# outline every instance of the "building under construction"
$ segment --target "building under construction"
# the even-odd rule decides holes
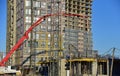
[[[37,74],[39,75],[40,74],[46,76],[68,76],[68,74],[77,76],[81,76],[81,75],[85,76],[87,75],[91,76],[95,76],[99,74],[101,76],[109,76],[109,71],[107,70],[109,66],[107,65],[109,61],[106,59],[97,59],[97,51],[93,51],[92,47],[93,47],[92,41],[91,24],[91,12],[92,0],[7,0],[8,5],[7,22],[7,53],[11,49],[14,44],[23,36],[26,30],[35,22],[39,19],[39,17],[49,14],[53,14],[57,13],[59,15],[55,16],[51,16],[43,20],[41,24],[32,30],[32,31],[29,35],[29,39],[25,41],[24,42],[16,52],[12,55],[7,64],[8,65],[12,66],[16,66],[20,65],[22,66],[18,67],[24,71],[23,76],[28,76],[32,75],[33,76]],[[62,16],[61,13],[72,14],[77,14],[82,16]],[[32,74],[28,74],[28,70],[31,70],[31,68],[33,72]],[[43,69],[44,67],[44,72],[41,68]],[[38,68],[38,70],[35,69]],[[66,66],[66,70],[65,69]]]

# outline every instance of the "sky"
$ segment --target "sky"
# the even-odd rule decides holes
[[[7,5],[6,0],[0,0],[0,51],[5,51],[6,49],[6,23],[7,25],[6,21],[8,20],[6,20],[7,10],[6,11],[7,8],[6,3]]]
[[[93,37],[92,35],[93,41],[93,48],[94,50],[98,50],[100,54],[101,54],[109,50],[110,48],[115,47],[119,49],[120,49],[120,0],[93,0],[92,13],[92,31]],[[6,4],[6,0],[0,0],[0,50],[5,51],[6,49],[6,28],[7,22],[6,24],[7,16],[6,18],[7,13],[6,8],[7,10]]]
[[[99,51],[100,54],[102,54],[107,51],[111,48],[114,47],[120,49],[120,0],[94,0],[93,3],[92,10],[93,8],[92,13],[92,25],[93,41],[94,44],[92,45],[94,46],[93,48]]]

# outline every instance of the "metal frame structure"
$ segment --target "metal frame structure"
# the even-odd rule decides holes
[[[9,52],[2,60],[0,63],[1,66],[4,66],[5,64],[13,53],[23,44],[23,42],[29,38],[28,34],[38,25],[45,20],[45,18],[52,16],[59,16],[57,15],[66,16],[74,16],[85,17],[82,15],[77,14],[73,14],[67,13],[69,14],[65,13],[58,13],[54,14],[50,14],[40,17],[36,22],[31,25],[31,26],[24,34],[13,47]],[[88,17],[86,16],[85,16],[86,18]]]

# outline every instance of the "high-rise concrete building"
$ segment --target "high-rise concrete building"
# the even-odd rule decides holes
[[[92,0],[8,0],[8,21],[7,30],[8,28],[7,37],[7,53],[15,43],[22,37],[24,33],[31,25],[32,24],[42,16],[49,14],[59,13],[63,12],[65,13],[78,14],[83,16],[84,17],[64,16],[60,16],[62,15],[57,16],[53,16],[46,18],[40,25],[33,29],[33,31],[29,35],[29,39],[25,41],[23,45],[15,52],[14,56],[12,56],[13,60],[10,59],[9,63],[13,62],[15,66],[19,64],[27,58],[30,54],[37,53],[41,51],[60,51],[59,53],[57,52],[53,52],[40,55],[36,56],[34,56],[24,65],[34,65],[34,63],[36,63],[42,60],[46,60],[50,58],[48,57],[57,57],[58,55],[62,57],[64,57],[72,53],[75,57],[85,56],[92,55],[92,43],[91,24],[91,12]]]
[[[15,8],[16,4],[16,0],[7,0],[7,36],[6,34],[7,38],[6,41],[7,39],[6,44],[6,53],[8,53],[11,48],[15,45],[16,41],[16,6]],[[15,65],[15,52],[10,58],[7,64],[8,65],[12,65],[10,64]]]
[[[53,16],[49,17],[42,21],[42,23],[40,24],[35,28],[33,30],[29,35],[29,39],[25,41],[24,42],[18,50],[14,52],[10,58],[7,64],[8,65],[18,65],[22,63],[25,59],[28,63],[25,63],[23,67],[21,65],[20,68],[22,68],[22,76],[36,76],[40,76],[41,71],[38,69],[37,71],[35,66],[41,66],[45,74],[41,76],[95,76],[109,76],[112,63],[112,59],[108,57],[107,58],[99,57],[98,59],[98,52],[96,51],[92,51],[92,44],[91,23],[91,12],[92,0],[7,0],[8,4],[7,9],[7,47],[6,49],[7,53],[24,34],[27,29],[36,21],[42,16],[49,14],[52,14],[57,13],[61,15],[57,16]],[[114,63],[113,74],[119,76],[120,73],[118,68],[120,61],[119,59],[114,59]],[[81,15],[80,17],[76,16],[62,16],[61,13],[62,12],[69,14],[69,13],[73,14],[77,14]],[[33,67],[35,71],[32,73],[28,74],[28,69],[29,65],[34,66]],[[41,51],[46,51],[46,53],[35,56],[29,56],[39,52]],[[4,53],[0,53],[0,59],[2,59]],[[70,55],[70,59],[67,60],[67,56],[69,58]],[[37,75],[37,73],[39,71],[39,75]],[[26,65],[27,67],[28,65],[27,70],[26,69]],[[37,65],[37,63],[41,64]]]

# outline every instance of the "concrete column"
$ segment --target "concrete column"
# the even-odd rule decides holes
[[[65,62],[66,64],[65,59],[61,59],[61,72],[59,73],[62,73],[58,76],[67,76],[67,70],[65,70]]]
[[[77,70],[78,68],[77,74],[78,72],[78,76],[81,76],[81,63],[78,63]]]
[[[67,72],[67,76],[71,76],[68,74],[70,74],[70,70],[66,70]]]
[[[107,76],[109,76],[109,60],[107,60]]]
[[[97,58],[92,64],[92,76],[98,76],[97,73]]]
[[[76,76],[76,66],[74,62],[74,66],[73,69],[74,67],[74,71],[73,75]]]
[[[69,67],[71,67],[70,72],[70,76],[73,76],[74,72],[74,64],[73,64]]]
[[[102,75],[102,67],[103,65],[101,63],[99,69],[100,67],[100,75]]]

